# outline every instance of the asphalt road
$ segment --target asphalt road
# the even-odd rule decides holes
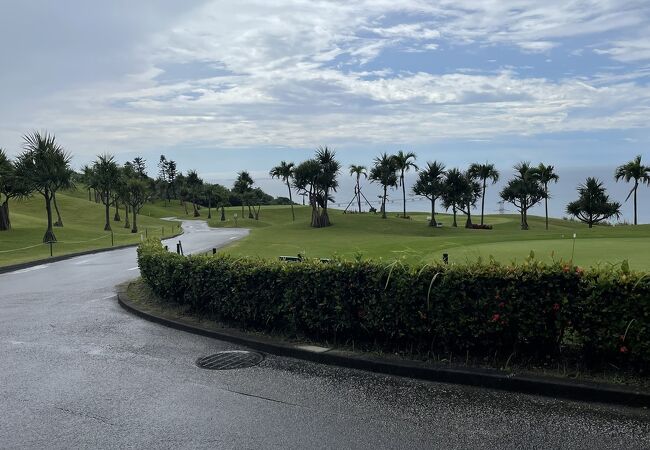
[[[270,355],[257,367],[228,371],[208,371],[195,367],[195,358],[237,346],[159,326],[131,315],[118,306],[113,286],[138,275],[134,248],[63,261],[0,275],[0,447],[5,448],[480,448],[604,448],[619,449],[650,448],[650,413],[646,410],[597,405],[412,380],[330,367]],[[210,230],[200,222],[184,222],[186,234],[180,238],[186,253],[210,249],[246,234],[239,230]]]

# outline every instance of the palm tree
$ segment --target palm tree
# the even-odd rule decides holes
[[[98,155],[93,165],[93,177],[96,188],[100,193],[101,200],[105,207],[105,224],[104,231],[112,231],[109,216],[113,193],[119,188],[120,176],[120,170],[113,156],[108,154]]]
[[[568,204],[566,209],[569,214],[573,215],[581,221],[588,224],[589,228],[612,217],[620,217],[620,212],[621,204],[617,202],[610,202],[607,194],[602,182],[595,178],[589,177],[586,182],[578,187],[579,199]]]
[[[558,175],[554,173],[554,167],[550,165],[545,165],[542,163],[540,163],[537,169],[537,176],[544,189],[545,197],[544,196],[545,204],[545,227],[547,231],[549,225],[548,214],[548,198],[550,197],[548,191],[548,184],[551,182],[557,183],[559,179]]]
[[[328,202],[332,200],[331,192],[335,192],[338,187],[338,182],[337,177],[340,170],[340,164],[335,158],[335,152],[327,147],[318,147],[315,157],[305,161],[294,168],[294,180],[293,184],[300,194],[304,194],[308,197],[312,211],[311,226],[317,228],[326,227],[331,225],[328,213]]]
[[[528,230],[527,213],[529,209],[541,201],[546,195],[537,175],[537,168],[531,167],[528,162],[517,163],[514,168],[516,172],[515,177],[509,181],[500,194],[503,200],[512,204],[519,209],[521,221],[521,230]]]
[[[52,199],[56,214],[57,214],[57,220],[54,224],[55,227],[62,227],[64,226],[56,198],[56,192],[59,190],[75,189],[75,184],[73,179],[74,171],[66,164],[62,161],[58,161],[54,163],[57,168],[55,187],[52,192]],[[54,156],[59,160],[66,157],[66,154],[61,153]]]
[[[241,200],[242,216],[242,220],[244,216],[245,197],[247,193],[251,191],[254,183],[253,179],[247,171],[242,171],[237,174],[237,178],[234,183],[232,191],[238,194]],[[250,205],[248,205],[249,209],[249,218],[253,218],[253,215],[250,209]]]
[[[467,229],[472,227],[471,209],[475,206],[478,199],[481,195],[481,189],[479,183],[471,177],[468,172],[463,172],[455,167],[447,172],[442,193],[443,205],[446,209],[452,208],[453,216],[453,227],[457,227],[457,212],[461,211],[467,216],[465,225]]]
[[[428,162],[426,168],[419,172],[419,177],[413,188],[413,193],[417,195],[423,195],[431,201],[431,219],[429,222],[429,226],[436,226],[435,213],[435,205],[436,201],[444,192],[444,184],[445,168],[444,164],[435,161],[433,162]]]
[[[276,178],[281,179],[286,184],[288,189],[290,202],[291,204],[292,220],[295,221],[295,217],[294,206],[292,199],[292,191],[290,181],[293,177],[295,164],[293,162],[289,162],[281,161],[280,165],[273,167],[269,172],[272,178]]]
[[[128,198],[130,207],[131,205],[133,222],[131,233],[138,233],[137,220],[137,216],[145,202],[148,200],[148,184],[136,173],[137,177],[127,180],[127,189],[129,193]]]
[[[397,154],[392,156],[394,160],[396,167],[397,171],[400,173],[399,178],[399,184],[402,188],[403,194],[403,218],[406,218],[406,208],[405,187],[404,178],[405,172],[409,171],[412,168],[416,170],[418,169],[417,165],[413,162],[416,158],[415,153],[409,152],[405,154],[401,149]]]
[[[12,198],[18,198],[26,196],[30,194],[30,192],[25,184],[23,184],[16,174],[16,164],[8,158],[4,150],[0,147],[0,231],[6,231],[11,229],[11,222],[9,212],[9,200]]]
[[[193,217],[199,217],[200,215],[197,205],[197,202],[201,194],[203,187],[203,180],[200,178],[195,170],[190,170],[187,174],[186,182],[188,190],[189,195],[193,206]]]
[[[358,202],[358,212],[361,213],[361,201],[360,180],[361,176],[364,176],[364,178],[367,178],[367,168],[362,165],[355,165],[353,164],[349,166],[349,175],[356,175],[356,183],[355,192]]]
[[[493,164],[481,164],[473,163],[469,169],[469,173],[472,178],[482,181],[481,208],[481,225],[484,225],[484,210],[486,186],[487,180],[491,180],[492,184],[495,184],[499,178],[499,173]]]
[[[626,198],[626,202],[633,193],[634,211],[634,225],[637,225],[637,190],[639,183],[650,184],[650,166],[644,166],[641,162],[641,155],[637,155],[635,159],[625,164],[618,167],[615,172],[615,177],[616,181],[623,179],[627,182],[633,179],[635,184]]]
[[[397,187],[398,182],[396,161],[393,157],[384,153],[375,159],[374,160],[374,165],[371,169],[369,177],[370,181],[375,181],[382,185],[383,189],[382,203],[381,208],[382,214],[382,218],[386,220],[386,207],[387,191],[389,187]]]
[[[43,243],[56,242],[56,238],[53,231],[52,208],[52,201],[55,194],[60,185],[61,176],[65,171],[70,170],[70,162],[71,158],[55,140],[54,136],[46,132],[42,133],[35,131],[24,136],[24,151],[18,158],[16,166],[16,174],[23,182],[29,191],[38,191],[45,199],[47,219],[47,229],[43,238]]]

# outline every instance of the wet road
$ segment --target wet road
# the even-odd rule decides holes
[[[597,405],[397,378],[269,356],[257,367],[231,371],[205,371],[193,364],[197,357],[237,346],[151,324],[124,311],[117,304],[113,286],[138,275],[134,248],[83,257],[0,275],[0,448],[394,448],[650,448],[650,412],[643,410]],[[200,222],[186,222],[183,243],[186,254],[222,245],[245,234],[237,230],[210,230]]]

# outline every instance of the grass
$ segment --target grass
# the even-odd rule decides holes
[[[455,263],[492,258],[503,262],[522,261],[533,251],[536,258],[547,261],[558,260],[570,261],[572,254],[574,263],[583,266],[618,264],[627,259],[632,269],[650,271],[650,225],[609,227],[602,226],[591,229],[579,222],[551,219],[549,230],[545,230],[543,217],[529,217],[530,231],[519,230],[519,215],[498,215],[486,216],[486,223],[494,225],[494,230],[470,230],[463,228],[464,216],[459,216],[459,228],[451,228],[452,218],[448,215],[441,215],[436,218],[445,225],[441,228],[427,227],[427,213],[411,213],[411,220],[401,219],[394,212],[385,220],[374,214],[344,214],[337,210],[332,210],[330,216],[334,226],[322,229],[309,228],[310,208],[296,206],[296,221],[292,222],[289,207],[262,207],[259,221],[242,218],[240,208],[227,208],[227,222],[221,222],[218,217],[212,219],[209,225],[219,227],[234,227],[233,213],[239,213],[238,226],[252,229],[250,236],[231,245],[222,251],[234,255],[270,258],[301,253],[308,257],[379,258],[390,260],[401,258],[409,262],[426,262],[441,261],[443,252],[449,254],[450,262]],[[577,235],[573,254],[573,233]]]
[[[104,206],[88,200],[86,191],[75,190],[59,193],[57,198],[64,224],[63,228],[55,227],[54,231],[58,241],[52,248],[55,256],[102,248],[111,247],[111,232],[104,232]],[[12,224],[12,230],[0,232],[0,266],[47,258],[50,256],[49,246],[41,243],[47,226],[47,222],[43,197],[35,195],[29,199],[10,201],[10,213]],[[160,237],[164,233],[166,237],[172,235],[172,223],[159,219],[163,217],[184,214],[179,204],[165,207],[161,204],[145,205],[138,219],[139,234],[134,234],[124,227],[124,209],[120,209],[121,222],[112,221],[115,209],[111,208],[111,222],[115,246],[140,242],[141,235]],[[174,232],[178,232],[178,224],[174,224]]]

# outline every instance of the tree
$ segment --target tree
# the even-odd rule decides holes
[[[59,160],[55,162],[54,166],[57,167],[54,188],[52,192],[52,200],[57,216],[57,220],[54,224],[55,227],[64,227],[63,222],[56,198],[56,193],[60,190],[74,189],[75,185],[73,179],[74,171],[69,167],[69,163],[60,160],[67,156],[63,153],[59,153],[54,157]]]
[[[545,198],[546,194],[540,183],[536,168],[531,167],[528,162],[523,162],[518,164],[514,168],[516,173],[514,178],[510,180],[501,192],[500,195],[503,200],[512,204],[520,210],[521,230],[528,230],[527,213],[529,209]]]
[[[549,182],[557,183],[559,177],[554,171],[554,167],[550,165],[545,165],[541,162],[537,168],[537,176],[544,190],[545,212],[545,229],[548,230],[549,219],[548,218],[548,200],[550,197],[548,189]]]
[[[272,168],[269,173],[272,178],[276,178],[281,179],[286,184],[288,189],[290,202],[291,204],[292,220],[295,221],[295,216],[294,207],[292,199],[292,191],[290,182],[293,177],[295,164],[292,162],[288,162],[282,161],[279,165]]]
[[[328,213],[328,202],[332,200],[331,193],[336,191],[338,187],[337,177],[340,170],[340,164],[335,158],[335,152],[327,147],[319,147],[316,151],[315,157],[304,162],[295,167],[294,172],[294,186],[298,191],[308,195],[310,204],[312,211],[311,226],[317,228],[326,227],[331,225]]]
[[[478,180],[482,183],[481,204],[481,225],[484,225],[484,210],[486,186],[488,179],[494,184],[499,180],[499,173],[493,164],[475,164],[470,165],[469,173],[472,178]]]
[[[415,153],[409,152],[405,154],[401,149],[397,154],[392,156],[394,160],[396,168],[399,173],[399,184],[402,188],[403,194],[403,218],[407,218],[406,214],[405,179],[404,181],[405,172],[409,171],[412,168],[417,170],[418,168],[414,161],[416,157]]]
[[[594,224],[600,223],[612,217],[620,217],[620,212],[621,204],[617,202],[610,202],[610,201],[602,182],[595,178],[589,177],[586,182],[578,187],[579,198],[567,205],[566,211],[577,218],[581,221],[588,224],[589,228],[592,228]]]
[[[617,182],[622,179],[626,182],[630,182],[630,180],[634,180],[634,184],[625,201],[627,201],[633,194],[634,212],[634,225],[638,225],[637,218],[637,190],[640,183],[650,184],[650,166],[644,166],[641,162],[642,157],[639,154],[635,159],[625,164],[618,167],[615,172],[615,178]]]
[[[444,181],[444,187],[442,195],[443,205],[446,209],[452,208],[453,216],[453,227],[457,227],[457,212],[461,210],[467,217],[465,226],[469,229],[472,225],[471,210],[475,205],[481,195],[481,188],[479,183],[471,177],[469,173],[460,171],[457,167],[447,171],[447,175]]]
[[[146,182],[136,174],[136,177],[127,180],[128,202],[132,210],[133,225],[132,226],[131,233],[138,233],[137,220],[137,216],[143,206],[148,199],[148,186]]]
[[[146,173],[146,161],[144,158],[140,157],[135,157],[133,160],[133,167],[137,176],[143,180],[148,178],[147,174]]]
[[[435,204],[438,198],[442,196],[444,192],[444,184],[445,168],[444,164],[435,161],[433,162],[428,162],[426,168],[420,171],[418,178],[413,188],[413,194],[424,196],[431,201],[431,219],[428,225],[436,227],[435,212]]]
[[[169,190],[170,188],[168,178],[168,173],[169,163],[164,155],[160,155],[158,166],[159,171],[158,174],[158,179],[160,183],[162,191],[160,196],[165,199],[165,206],[167,206],[169,201]]]
[[[170,203],[171,198],[176,196],[176,180],[178,175],[177,170],[176,162],[172,160],[168,160],[166,170],[166,178],[168,185],[166,192],[167,198],[167,203]]]
[[[197,205],[199,199],[202,195],[203,185],[203,181],[198,175],[196,171],[192,170],[187,173],[186,181],[189,197],[192,203],[193,207],[193,217],[199,217],[200,215]]]
[[[92,201],[91,191],[95,190],[92,168],[92,166],[84,165],[81,172],[80,181],[85,185],[88,192],[88,201]]]
[[[70,156],[55,140],[55,136],[46,132],[42,133],[35,131],[24,136],[24,151],[18,157],[16,165],[16,175],[25,186],[28,191],[37,191],[44,197],[47,217],[47,229],[43,238],[43,243],[56,242],[56,238],[53,231],[52,210],[52,199],[60,185],[60,179],[63,172],[70,169]]]
[[[254,183],[253,179],[247,171],[242,171],[238,173],[233,186],[233,192],[239,195],[240,199],[242,200],[241,204],[242,210],[242,219],[244,216],[244,207],[246,202],[244,197],[247,192],[251,191]],[[249,210],[249,218],[251,219],[254,217],[252,213],[250,205],[247,205]]]
[[[367,168],[362,165],[355,165],[353,164],[349,166],[349,174],[356,176],[355,194],[357,198],[358,202],[358,212],[360,213],[362,212],[361,207],[361,198],[360,181],[361,177],[368,178],[367,172]]]
[[[109,216],[113,197],[113,193],[118,190],[120,179],[120,170],[113,156],[108,154],[98,155],[93,164],[93,178],[99,192],[101,200],[105,207],[105,231],[112,231]]]
[[[383,219],[386,219],[386,206],[387,192],[389,187],[396,188],[398,182],[396,161],[393,157],[384,153],[375,159],[374,160],[374,164],[370,172],[369,179],[372,181],[377,182],[383,187],[383,192],[381,210]]]
[[[9,211],[9,200],[13,198],[18,198],[29,195],[29,191],[16,175],[16,166],[7,156],[4,150],[0,148],[0,231],[11,230],[11,223]]]

